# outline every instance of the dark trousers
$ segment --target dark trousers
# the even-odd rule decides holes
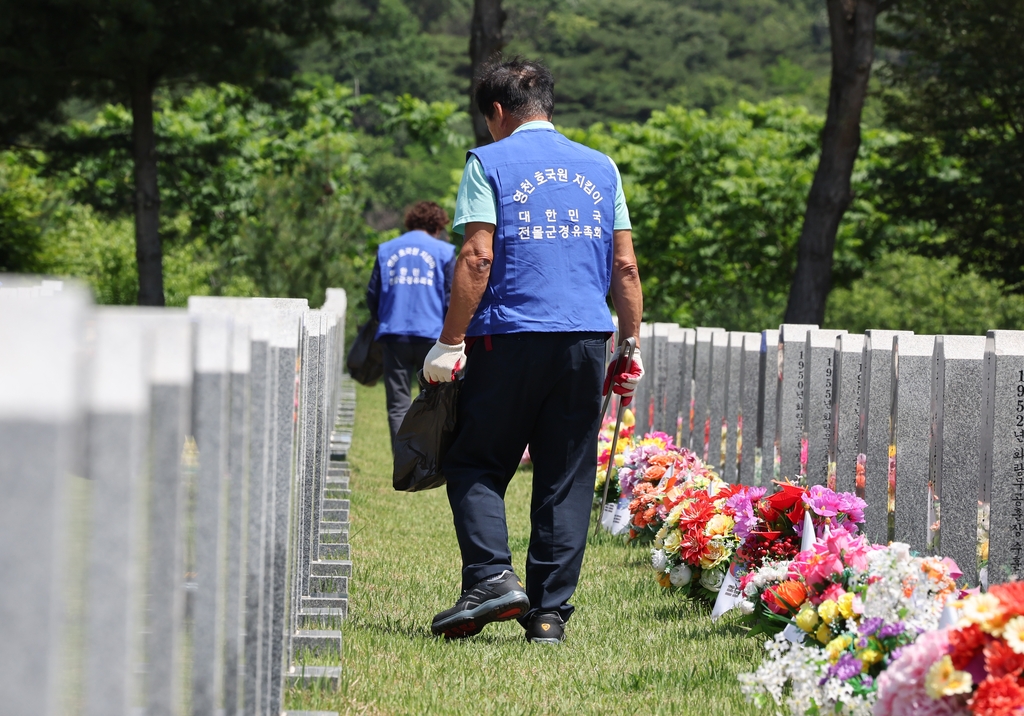
[[[434,342],[382,342],[385,392],[391,441],[393,447],[395,437],[411,404],[411,386],[417,382],[416,374],[422,367],[425,358]]]
[[[533,462],[532,525],[524,577],[532,611],[558,611],[566,621],[574,609],[568,602],[576,588],[583,558],[594,491],[606,333],[527,333],[493,336],[489,351],[482,340],[475,343],[468,357],[466,373],[458,404],[458,433],[442,465],[463,563],[463,589],[512,567],[504,505],[505,492],[527,445]]]

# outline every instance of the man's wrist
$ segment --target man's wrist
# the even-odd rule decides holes
[[[451,346],[455,346],[464,342],[465,338],[465,334],[454,334],[443,331],[439,337],[438,341],[443,344]]]

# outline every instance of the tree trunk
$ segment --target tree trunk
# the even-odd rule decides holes
[[[469,51],[473,78],[473,87],[475,91],[475,81],[478,69],[504,47],[505,42],[502,36],[502,30],[506,15],[501,6],[501,0],[474,0],[474,8],[471,27],[471,34]],[[492,142],[484,117],[478,108],[471,92],[471,101],[470,112],[473,124],[476,146],[482,146]]]
[[[851,175],[861,141],[860,122],[874,55],[876,14],[878,10],[876,0],[827,0],[832,50],[832,69],[827,117],[822,136],[821,156],[810,191],[798,249],[798,259],[784,320],[789,323],[821,324],[824,318],[826,303],[831,287],[833,254],[838,226],[852,199]]]
[[[136,240],[136,252],[139,282],[138,305],[161,306],[165,304],[162,275],[162,249],[159,231],[159,203],[158,174],[153,112],[153,88],[151,83],[145,80],[138,80],[131,86],[131,101],[133,120],[132,134],[135,189],[134,203]]]

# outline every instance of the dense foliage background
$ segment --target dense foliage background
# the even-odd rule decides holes
[[[569,136],[611,154],[622,171],[644,283],[647,319],[755,330],[780,322],[789,288],[806,197],[817,161],[829,71],[828,23],[822,3],[809,0],[506,0],[508,52],[543,58],[556,73],[556,122]],[[190,294],[306,296],[316,306],[327,286],[345,286],[360,317],[362,292],[377,244],[397,234],[405,206],[421,198],[440,201],[451,209],[471,131],[468,117],[470,0],[361,0],[336,4],[340,20],[333,36],[291,54],[291,65],[256,86],[178,84],[157,90],[156,126],[167,302],[180,306]],[[1024,10],[1010,0],[904,0],[883,20],[877,89],[869,100],[864,139],[853,181],[856,197],[840,228],[826,324],[853,330],[875,327],[975,333],[994,327],[1024,327],[1024,258],[1018,255],[1024,211],[1024,59],[1015,44],[1024,28]],[[0,271],[32,271],[83,276],[104,303],[133,303],[137,285],[132,213],[131,112],[120,103],[67,102],[63,120],[0,153]]]

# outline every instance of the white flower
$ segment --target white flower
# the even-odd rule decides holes
[[[665,570],[667,560],[665,553],[662,549],[653,549],[651,555],[651,564],[655,571],[662,572]]]
[[[692,578],[692,569],[687,565],[682,563],[672,568],[669,573],[670,582],[673,586],[680,587],[689,584]]]
[[[738,608],[741,614],[746,615],[752,614],[755,606],[753,602],[746,599],[744,599],[739,602]]]
[[[710,591],[717,592],[720,588],[724,581],[725,573],[723,570],[716,569],[714,570],[703,570],[699,581],[701,585]]]

